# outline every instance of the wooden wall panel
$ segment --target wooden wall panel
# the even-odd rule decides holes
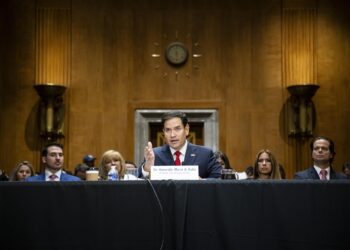
[[[71,15],[71,64],[65,64],[70,75],[70,81],[65,97],[68,110],[66,118],[66,167],[71,171],[86,153],[92,153],[100,159],[101,153],[111,148],[119,150],[128,160],[133,158],[134,125],[132,112],[136,108],[218,108],[220,117],[220,148],[227,153],[233,166],[240,170],[253,163],[257,151],[263,148],[271,149],[286,169],[289,178],[298,167],[295,159],[300,159],[300,169],[311,164],[306,140],[300,147],[286,135],[284,125],[285,116],[283,106],[289,95],[285,88],[287,83],[284,66],[283,33],[284,24],[283,6],[292,6],[300,8],[316,8],[318,14],[311,13],[318,34],[312,37],[317,45],[311,51],[311,78],[317,80],[321,87],[314,98],[318,118],[315,133],[327,135],[335,139],[339,148],[336,160],[337,166],[349,158],[350,153],[349,128],[349,70],[349,4],[344,0],[334,1],[328,0],[310,1],[284,0],[263,1],[257,0],[159,1],[65,0]],[[39,146],[35,115],[38,98],[34,90],[36,71],[41,68],[35,67],[36,7],[40,5],[62,3],[58,0],[6,1],[7,20],[15,21],[0,30],[7,40],[1,43],[6,52],[0,63],[6,67],[2,72],[1,85],[0,163],[2,168],[11,169],[18,160],[27,159],[39,163]],[[176,40],[184,42],[192,54],[202,54],[196,58],[191,57],[187,64],[179,68],[172,67],[165,62],[164,51],[169,43]],[[294,72],[288,71],[291,79],[295,78]],[[21,115],[14,115],[20,109]],[[158,53],[160,57],[151,57]]]
[[[329,1],[319,0],[318,21],[318,79],[320,83],[320,88],[314,99],[315,104],[317,108],[317,117],[318,117],[316,130],[318,134],[325,135],[333,138],[336,144],[336,155],[334,164],[339,171],[344,161],[350,161],[350,146],[349,142],[350,136],[350,100],[349,96],[350,90],[350,73],[349,69],[350,61],[350,52],[349,48],[350,40],[350,3],[346,1]]]
[[[0,113],[0,168],[5,170],[9,173],[18,161],[29,160],[36,165],[40,161],[36,151],[40,147],[36,138],[38,135],[38,130],[35,122],[36,114],[36,110],[38,98],[33,88],[35,76],[35,3],[30,1],[12,1],[4,4],[3,14],[4,26],[0,35],[2,42],[2,54],[1,59],[3,67],[1,72]]]

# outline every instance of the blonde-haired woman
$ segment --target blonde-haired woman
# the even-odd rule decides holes
[[[259,151],[256,157],[255,163],[254,166],[254,179],[281,179],[281,176],[278,163],[277,163],[276,159],[270,150],[266,149],[264,149]]]
[[[24,181],[27,177],[36,175],[35,174],[34,169],[32,165],[32,164],[27,161],[23,161],[19,163],[18,163],[14,169],[13,170],[9,180],[12,181]]]
[[[119,180],[137,180],[138,178],[133,175],[127,174],[127,170],[124,158],[123,157],[118,151],[113,150],[109,150],[102,154],[101,160],[100,173],[99,173],[101,181],[102,180],[107,180],[109,171],[113,168],[117,171]]]

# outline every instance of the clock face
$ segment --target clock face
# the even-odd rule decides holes
[[[165,56],[168,62],[173,65],[178,66],[184,64],[188,59],[188,51],[184,44],[179,42],[176,42],[169,44],[165,52]]]

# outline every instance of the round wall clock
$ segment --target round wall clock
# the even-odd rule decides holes
[[[177,66],[183,65],[188,59],[188,55],[189,55],[188,51],[186,47],[183,43],[179,42],[172,42],[174,43],[170,43],[167,47],[165,53],[166,60],[172,65]]]

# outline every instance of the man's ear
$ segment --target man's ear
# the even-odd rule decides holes
[[[188,123],[185,127],[186,135],[187,137],[189,133],[189,125]]]
[[[42,156],[42,162],[45,163],[46,163],[46,157],[44,156]]]

